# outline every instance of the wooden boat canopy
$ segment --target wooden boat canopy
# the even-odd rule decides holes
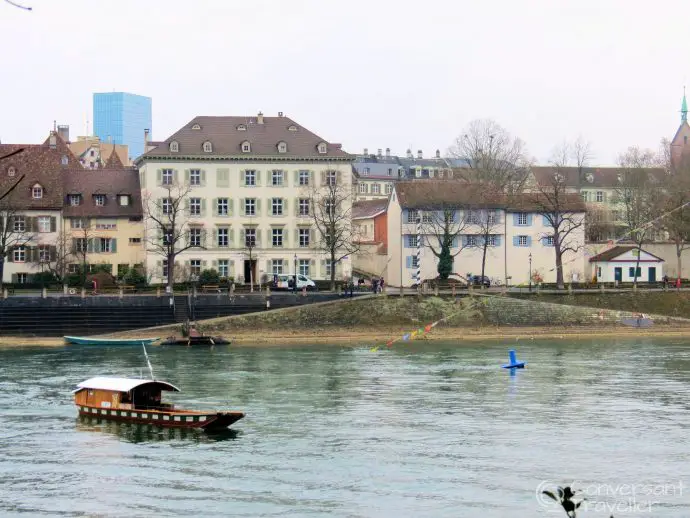
[[[179,392],[180,389],[169,383],[162,381],[142,379],[123,378],[113,377],[94,377],[82,382],[77,385],[77,389],[72,392],[76,393],[84,389],[101,390],[116,392],[128,392],[136,388],[146,386],[147,388]]]

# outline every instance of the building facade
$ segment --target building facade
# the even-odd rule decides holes
[[[339,145],[328,142],[285,116],[267,117],[260,113],[256,116],[197,117],[138,159],[144,203],[146,238],[150,244],[165,239],[151,215],[153,210],[169,215],[172,190],[182,197],[185,208],[180,224],[184,226],[190,248],[179,254],[175,267],[176,281],[193,279],[205,269],[214,269],[222,277],[245,283],[268,280],[274,275],[299,273],[314,279],[330,279],[331,265],[316,227],[310,197],[332,186],[343,193],[342,208],[349,214],[352,198],[352,159]],[[168,273],[167,259],[149,252],[146,266],[154,282],[166,282]],[[351,274],[351,257],[345,257],[335,265],[336,277],[341,278]]]
[[[93,107],[94,133],[101,142],[128,146],[129,159],[133,159],[144,153],[145,130],[152,131],[152,98],[124,92],[93,93]]]
[[[592,257],[589,259],[594,275],[594,281],[601,283],[632,282],[652,283],[661,281],[664,277],[663,264],[663,259],[644,250],[639,250],[634,246],[616,246]]]
[[[91,137],[79,136],[76,141],[67,143],[73,154],[78,158],[82,166],[87,169],[96,169],[105,167],[106,162],[115,154],[119,162],[125,165],[130,165],[128,145],[115,144],[103,142],[97,137]]]

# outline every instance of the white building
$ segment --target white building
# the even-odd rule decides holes
[[[597,282],[609,283],[620,282],[634,282],[636,277],[638,282],[659,282],[663,277],[663,264],[664,260],[644,250],[639,250],[634,246],[616,246],[589,258]]]
[[[330,279],[330,266],[313,223],[309,201],[310,193],[332,181],[343,186],[343,192],[352,193],[352,157],[343,151],[339,144],[330,143],[280,113],[278,117],[266,117],[260,113],[256,116],[196,117],[166,140],[137,159],[140,174],[143,200],[159,200],[168,194],[165,185],[178,184],[188,187],[186,221],[189,226],[189,239],[199,245],[180,254],[177,271],[186,270],[193,276],[205,269],[216,269],[222,277],[231,277],[240,282],[249,282],[250,272],[254,280],[276,274],[298,272],[314,279]],[[168,269],[163,257],[148,253],[146,267],[154,282],[164,282]],[[351,274],[350,258],[345,258],[336,265],[336,279]],[[151,225],[145,221],[149,241],[159,237],[151,234]]]

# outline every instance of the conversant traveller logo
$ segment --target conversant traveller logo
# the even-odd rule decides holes
[[[676,482],[608,483],[601,483],[581,481],[574,481],[567,485],[559,485],[549,481],[543,481],[536,487],[536,498],[539,505],[551,511],[573,517],[590,512],[616,516],[631,515],[638,516],[644,513],[649,513],[653,515],[655,506],[669,505],[673,501],[681,498],[686,488],[681,480]]]

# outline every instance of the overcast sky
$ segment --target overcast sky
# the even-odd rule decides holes
[[[336,2],[313,0],[14,0],[34,8],[32,12],[24,12],[0,0],[0,138],[3,143],[43,141],[55,120],[70,125],[72,137],[85,133],[85,120],[91,121],[93,91],[126,91],[153,97],[153,140],[163,140],[196,115],[276,115],[279,110],[331,142],[340,142],[349,153],[388,147],[402,155],[408,147],[429,156],[438,148],[444,153],[471,120],[490,117],[526,142],[531,155],[544,164],[557,143],[582,136],[592,143],[595,164],[614,164],[619,153],[631,144],[657,149],[661,137],[672,137],[679,124],[683,85],[688,79],[688,6],[682,1],[604,0],[425,0],[351,0]]]

